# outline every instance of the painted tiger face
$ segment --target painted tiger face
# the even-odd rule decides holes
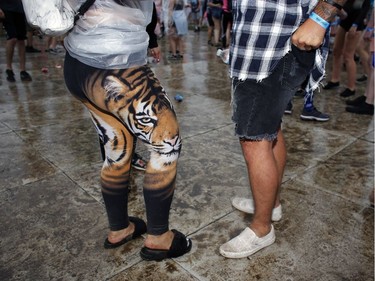
[[[172,105],[164,90],[161,86],[158,80],[154,77],[152,72],[142,72],[130,73],[124,72],[121,76],[109,75],[104,79],[102,86],[104,90],[105,98],[104,102],[107,109],[120,119],[134,135],[144,141],[148,145],[152,146],[152,151],[164,157],[163,162],[171,162],[177,160],[181,147],[181,141],[179,133],[179,129],[175,113]],[[143,74],[140,76],[135,74]]]

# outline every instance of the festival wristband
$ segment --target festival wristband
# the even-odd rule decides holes
[[[374,31],[374,28],[368,27],[367,26],[366,31],[370,31],[368,32]]]
[[[329,4],[334,7],[340,10],[343,8],[341,5],[331,0],[322,0],[323,2]]]
[[[329,22],[328,22],[322,18],[317,14],[314,12],[312,12],[309,17],[311,19],[317,23],[325,29],[326,29],[330,26]]]
[[[358,27],[358,25],[354,23],[353,22],[352,27]]]

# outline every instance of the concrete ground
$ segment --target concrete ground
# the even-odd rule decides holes
[[[251,217],[231,207],[231,198],[235,196],[251,196],[245,165],[238,140],[234,137],[230,101],[230,84],[227,67],[216,55],[216,49],[207,45],[206,32],[197,33],[191,32],[186,39],[183,62],[174,62],[167,59],[166,39],[159,41],[163,51],[163,60],[152,67],[172,99],[177,93],[185,97],[181,103],[173,101],[180,124],[183,141],[183,147],[178,169],[177,186],[170,216],[170,226],[188,234],[194,243],[190,253],[182,257],[161,262],[145,262],[138,255],[144,239],[137,239],[115,250],[105,250],[102,245],[108,231],[107,220],[100,192],[99,173],[102,164],[96,133],[85,108],[66,91],[62,74],[63,56],[46,53],[27,54],[27,68],[34,79],[31,83],[20,82],[16,52],[14,67],[17,82],[7,82],[5,72],[5,36],[0,37],[0,156],[0,280],[28,280],[32,281],[69,280],[177,280],[248,281],[255,280],[368,281],[374,279],[374,210],[369,203],[369,195],[374,187],[374,121],[372,116],[359,116],[345,112],[345,103],[338,93],[344,88],[346,78],[344,74],[340,90],[316,92],[315,104],[321,110],[330,114],[331,119],[325,123],[301,121],[299,117],[304,100],[295,98],[293,113],[284,117],[283,126],[287,142],[288,160],[282,187],[283,220],[274,224],[277,238],[274,244],[248,258],[233,260],[222,257],[218,250],[219,246],[239,233],[251,221]],[[143,172],[133,171],[129,207],[130,214],[145,218],[142,190]],[[144,157],[148,157],[144,146],[139,143],[138,150]],[[35,37],[35,46],[41,48],[45,41]],[[356,95],[363,94],[364,84],[359,84]],[[41,72],[42,68],[47,68],[47,73]]]

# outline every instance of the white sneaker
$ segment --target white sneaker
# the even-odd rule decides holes
[[[243,212],[250,214],[254,214],[254,203],[252,199],[249,199],[240,197],[236,197],[232,199],[232,205],[237,209]],[[272,212],[272,216],[271,220],[274,221],[280,221],[282,217],[282,210],[281,203],[278,207],[274,208]]]
[[[274,243],[275,241],[275,234],[273,225],[271,225],[271,231],[265,236],[260,238],[248,227],[237,236],[221,246],[219,250],[221,255],[228,258],[242,258],[247,257],[264,248]]]

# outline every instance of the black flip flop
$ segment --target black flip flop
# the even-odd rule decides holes
[[[192,241],[183,234],[177,230],[173,229],[172,232],[174,233],[174,237],[171,246],[169,250],[165,250],[151,249],[147,247],[143,247],[141,250],[140,254],[142,258],[142,259],[150,261],[152,260],[157,261],[162,261],[163,259],[170,258],[175,258],[183,255],[187,253],[191,250],[192,246]]]
[[[104,248],[109,249],[117,248],[118,247],[136,238],[141,236],[142,234],[146,233],[147,229],[145,222],[141,219],[136,217],[129,217],[129,221],[133,223],[135,227],[135,228],[134,232],[126,237],[120,241],[116,243],[110,243],[107,237],[105,241],[104,242]]]

